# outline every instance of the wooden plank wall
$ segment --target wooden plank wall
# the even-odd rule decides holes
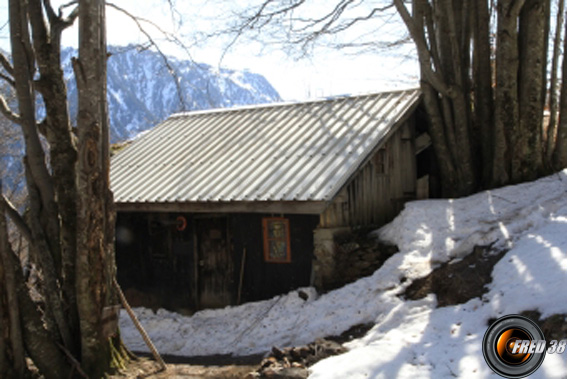
[[[402,209],[405,202],[416,198],[416,169],[415,146],[415,130],[414,121],[411,117],[392,135],[367,163],[362,166],[354,178],[339,194],[320,217],[320,227],[327,228],[349,226],[380,226],[392,220]]]

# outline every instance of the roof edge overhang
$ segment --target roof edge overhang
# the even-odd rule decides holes
[[[326,201],[233,201],[225,202],[220,201],[216,202],[115,202],[117,212],[169,212],[192,213],[270,213],[293,214],[320,214],[325,210],[328,205]]]

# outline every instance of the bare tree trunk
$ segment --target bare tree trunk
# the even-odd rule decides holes
[[[60,254],[61,258],[56,270],[61,279],[63,298],[68,314],[69,327],[73,336],[79,336],[79,325],[75,295],[76,209],[76,172],[75,168],[77,159],[76,144],[76,138],[72,132],[68,107],[67,94],[61,62],[60,40],[62,31],[67,26],[64,21],[48,13],[51,28],[47,27],[41,0],[30,0],[30,22],[32,26],[34,49],[40,76],[36,83],[36,87],[41,94],[46,108],[46,117],[42,124],[42,130],[49,144],[50,163],[60,218]],[[71,352],[78,353],[80,341],[74,337],[73,345],[68,347]]]
[[[77,252],[77,302],[81,322],[82,362],[84,370],[93,377],[98,377],[108,370],[113,359],[109,336],[103,333],[103,309],[113,304],[116,300],[112,288],[112,279],[115,272],[113,249],[113,218],[112,199],[109,188],[108,119],[106,100],[106,50],[104,16],[104,0],[86,0],[80,3],[80,24],[79,59],[73,61],[79,93],[78,132],[79,142],[78,179]]]
[[[64,357],[63,347],[53,336],[52,332],[45,329],[43,320],[37,306],[31,299],[27,285],[23,276],[21,263],[9,244],[7,233],[4,210],[0,215],[0,265],[4,280],[0,283],[5,284],[5,291],[7,304],[9,308],[8,322],[1,325],[0,330],[9,336],[8,344],[11,352],[11,358],[9,363],[13,366],[12,374],[16,378],[23,378],[27,369],[24,360],[24,349],[44,376],[49,379],[54,378],[68,377],[71,373],[70,366]],[[4,294],[0,290],[0,298]],[[0,373],[3,373],[0,366]]]
[[[20,124],[24,136],[26,156],[25,160],[27,185],[30,198],[30,225],[35,243],[40,253],[36,256],[38,265],[41,267],[44,277],[46,304],[47,308],[46,317],[52,317],[54,321],[47,323],[56,325],[59,337],[66,348],[72,348],[73,340],[58,284],[57,267],[60,267],[61,258],[60,243],[60,227],[58,210],[52,178],[47,168],[45,154],[42,147],[37,129],[35,115],[35,95],[33,90],[34,52],[30,44],[28,11],[25,3],[15,0],[11,0],[9,4],[10,8],[10,30],[15,84],[20,114]]]
[[[470,63],[469,54],[470,31],[469,18],[465,16],[470,6],[469,1],[438,0],[431,3],[425,0],[414,0],[411,15],[401,0],[393,1],[416,44],[420,63],[425,106],[430,118],[430,132],[440,166],[443,195],[453,197],[468,194],[474,191],[478,184],[475,165],[472,158],[473,141],[471,137],[471,120],[472,114],[468,92],[470,87],[468,76]]]
[[[497,6],[498,22],[497,20],[496,80],[494,127],[494,148],[492,186],[499,186],[509,183],[511,179],[511,160],[512,156],[511,143],[511,135],[517,132],[519,121],[518,86],[518,64],[519,60],[518,43],[518,16],[521,8],[520,1],[510,0],[499,0]]]
[[[485,187],[490,184],[492,176],[493,148],[493,103],[492,80],[491,57],[490,36],[489,32],[490,28],[490,18],[488,0],[480,0],[478,1],[473,1],[473,7],[472,11],[474,20],[473,35],[474,42],[473,57],[473,88],[474,94],[473,98],[474,102],[474,124],[477,128],[481,166],[481,182]]]
[[[549,7],[548,0],[527,0],[520,14],[519,51],[519,101],[519,123],[511,139],[512,153],[511,166],[512,182],[518,182],[534,180],[543,172],[543,164],[542,143],[541,139],[543,126],[543,114],[545,102],[547,55],[547,39],[548,21],[547,16]]]
[[[21,270],[21,265],[14,253],[3,256],[6,269],[14,273],[20,316],[22,333],[25,349],[29,356],[44,376],[49,379],[55,379],[69,377],[72,372],[71,365],[65,357],[64,346],[55,339],[53,333],[46,329],[43,320],[36,304],[32,301]]]
[[[35,0],[9,0],[9,6],[13,69],[6,58],[1,63],[13,79],[19,111],[12,111],[2,97],[1,112],[12,121],[20,125],[25,145],[24,164],[29,205],[25,219],[4,197],[0,198],[1,218],[6,212],[30,244],[31,257],[41,273],[41,304],[34,304],[22,274],[21,263],[12,250],[1,246],[0,297],[0,376],[22,376],[23,349],[46,378],[62,378],[85,372],[91,377],[102,377],[113,367],[120,367],[127,356],[114,324],[104,323],[104,317],[112,319],[115,300],[111,282],[115,276],[114,243],[114,213],[112,195],[109,188],[109,138],[106,90],[106,44],[104,32],[104,0],[84,0],[65,17],[54,11],[49,1]],[[80,21],[80,57],[74,64],[79,96],[78,132],[80,144],[71,129],[66,88],[60,58],[61,31],[71,25],[78,16]],[[36,98],[38,94],[42,96],[46,116],[40,123],[36,118]],[[43,134],[48,143],[48,150],[44,152],[39,133]],[[8,365],[16,367],[16,372],[4,370]],[[0,230],[0,243],[5,240]]]
[[[567,167],[567,80],[562,80],[561,86],[560,107],[560,111],[559,122],[557,130],[557,135],[555,143],[555,148],[553,154],[553,164],[555,169],[562,169]],[[567,38],[564,38],[563,50],[564,50],[562,66],[562,77],[567,79],[567,54],[565,54],[567,47]],[[567,23],[565,23],[566,36],[567,34]]]
[[[563,28],[564,8],[565,0],[558,0],[558,6],[555,35],[553,45],[549,94],[549,110],[550,114],[546,136],[546,146],[545,150],[546,156],[546,164],[551,167],[552,163],[552,159],[554,151],[557,132],[557,114],[559,109],[558,100],[558,89],[559,91],[558,80],[559,58],[561,51],[561,41]]]
[[[16,292],[16,283],[15,274],[9,269],[8,258],[13,252],[8,237],[8,232],[4,212],[0,213],[0,377],[9,378],[23,378],[26,371],[25,356],[21,326],[18,300]],[[0,193],[2,193],[2,180],[0,177]]]

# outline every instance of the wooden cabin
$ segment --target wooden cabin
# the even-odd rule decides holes
[[[117,252],[118,280],[136,305],[192,310],[218,307],[268,298],[302,286],[314,285],[323,289],[341,272],[335,265],[336,255],[333,239],[336,234],[357,227],[378,227],[392,220],[408,200],[429,197],[435,190],[435,166],[424,114],[420,109],[420,90],[413,89],[289,104],[275,104],[174,114],[113,157],[111,163],[111,183],[117,207]]]

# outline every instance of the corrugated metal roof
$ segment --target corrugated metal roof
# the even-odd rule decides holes
[[[258,201],[330,201],[372,151],[377,147],[392,128],[418,101],[420,94],[418,89],[407,90],[290,104],[279,104],[174,114],[111,159],[111,183],[117,203],[243,202]]]

